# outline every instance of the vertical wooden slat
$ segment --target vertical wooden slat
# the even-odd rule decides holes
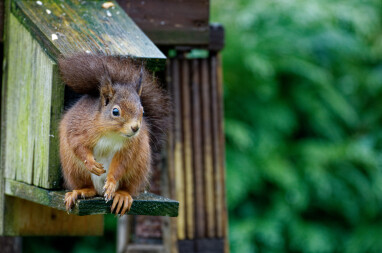
[[[218,123],[219,121],[218,127],[220,140],[219,143],[221,148],[219,157],[220,159],[220,169],[221,177],[223,208],[223,230],[225,241],[224,239],[225,245],[225,252],[228,253],[229,251],[228,228],[228,215],[227,211],[226,192],[225,181],[226,183],[225,164],[225,142],[223,112],[224,112],[223,95],[223,77],[222,70],[221,57],[219,53],[217,56],[217,82],[218,108],[219,114]]]
[[[179,240],[183,240],[186,236],[185,229],[186,222],[185,221],[185,192],[184,188],[185,184],[184,179],[182,153],[183,155],[182,134],[181,109],[180,87],[179,68],[179,63],[178,59],[174,58],[172,67],[173,79],[173,91],[174,113],[174,133],[175,137],[174,150],[174,161],[176,184],[176,195],[179,202],[179,211],[177,228],[178,238]]]
[[[4,30],[3,34],[4,48],[3,54],[4,58],[2,62],[3,69],[2,73],[1,102],[1,109],[0,118],[1,122],[0,135],[0,193],[0,235],[4,235],[4,226],[5,222],[4,220],[5,200],[5,196],[4,192],[5,186],[5,162],[6,134],[6,121],[7,117],[5,107],[6,109],[6,99],[8,91],[7,90],[7,85],[5,85],[8,81],[8,73],[9,45],[9,28],[10,0],[4,0]]]
[[[26,29],[19,23],[13,15],[10,15],[9,24],[11,31],[9,41],[10,46],[9,50],[8,69],[8,80],[6,84],[8,90],[5,108],[7,110],[6,133],[5,166],[5,177],[18,180],[31,184],[33,178],[32,174],[33,164],[34,135],[33,131],[34,127],[33,116],[33,103],[32,99],[34,83],[31,76],[33,72],[31,68],[35,51],[39,47],[36,42],[31,40],[30,34],[25,32]]]
[[[36,53],[34,57],[35,64],[32,64],[32,79],[34,84],[33,97],[33,122],[29,122],[34,128],[33,135],[29,137],[33,139],[34,144],[33,149],[33,184],[47,188],[48,188],[49,156],[50,125],[52,85],[53,77],[53,62],[43,53],[41,48],[37,44]],[[52,101],[55,103],[60,101]]]
[[[208,59],[201,59],[201,77],[202,81],[201,88],[202,107],[203,143],[203,162],[204,166],[205,188],[206,217],[207,223],[207,236],[211,238],[215,237],[215,233],[214,194],[213,165],[212,154],[211,131],[211,126],[210,101],[210,97],[209,92],[210,88],[209,77]]]
[[[175,172],[174,155],[175,146],[174,124],[174,115],[172,115],[172,121],[169,127],[168,133],[167,150],[167,166],[164,167],[164,173],[167,175],[162,175],[164,179],[163,182],[164,187],[162,189],[165,195],[175,198],[177,197],[175,184],[176,184]],[[177,240],[177,218],[163,217],[163,239],[165,247],[170,253],[178,253]],[[173,90],[172,60],[168,60],[166,64],[166,77],[167,89],[173,99]]]
[[[60,163],[59,150],[59,129],[58,131],[59,122],[61,119],[64,108],[64,91],[65,87],[61,80],[57,64],[53,65],[53,71],[52,90],[51,99],[52,103],[51,108],[50,122],[49,145],[49,168],[47,174],[48,179],[46,184],[46,188],[52,189],[56,189],[61,187],[61,181],[60,183],[61,175]]]
[[[183,163],[185,175],[185,180],[186,210],[186,235],[188,239],[193,239],[194,237],[194,195],[193,171],[192,164],[192,148],[191,117],[190,92],[189,75],[189,67],[187,59],[181,59],[181,88],[182,117],[183,139]]]
[[[58,123],[61,116],[63,105],[64,87],[59,80],[57,65],[51,60],[26,28],[11,14],[10,19],[10,26],[13,31],[10,35],[10,42],[9,51],[10,55],[8,73],[8,82],[3,84],[8,86],[9,93],[5,98],[7,111],[9,116],[6,123],[6,133],[7,137],[5,163],[6,177],[48,189],[60,188],[60,165],[58,153]]]
[[[223,237],[223,194],[224,188],[222,184],[220,158],[221,153],[220,148],[224,148],[220,146],[219,125],[219,118],[218,103],[219,103],[217,91],[217,62],[216,55],[212,55],[210,58],[211,90],[211,112],[212,132],[213,154],[213,170],[215,186],[214,188],[215,192],[215,204],[216,226],[216,237]]]
[[[195,204],[194,208],[195,212],[195,223],[196,227],[195,230],[197,238],[201,238],[205,237],[206,228],[205,223],[205,210],[204,177],[203,173],[202,150],[202,142],[201,138],[202,133],[201,120],[202,115],[200,103],[201,103],[200,94],[200,82],[199,59],[193,59],[192,62],[192,120],[193,142],[193,158],[194,176],[195,192],[194,190],[195,198]]]

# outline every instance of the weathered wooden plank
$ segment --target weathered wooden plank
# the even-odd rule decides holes
[[[196,237],[201,238],[205,237],[206,226],[205,225],[205,203],[203,166],[202,155],[202,139],[201,141],[202,133],[201,121],[202,113],[201,109],[200,88],[200,64],[198,59],[193,59],[192,62],[192,116],[193,146],[193,164],[194,168],[195,196],[195,207],[194,207],[196,219],[195,218],[196,226]]]
[[[8,236],[43,236],[65,235],[72,236],[99,236],[103,234],[103,215],[92,215],[86,216],[68,215],[65,211],[61,211],[50,207],[41,205],[19,198],[8,196],[6,196],[5,225],[6,223],[4,234]]]
[[[180,82],[179,71],[179,61],[176,57],[172,61],[172,82],[173,80],[172,86],[173,90],[172,92],[173,96],[174,114],[174,161],[175,177],[176,185],[175,183],[177,199],[180,204],[178,221],[177,225],[178,239],[184,239],[186,235],[186,231],[185,226],[186,226],[185,213],[186,213],[185,208],[185,187],[183,165],[183,156],[182,127],[181,104]]]
[[[32,33],[49,55],[56,60],[60,55],[67,56],[79,52],[100,53],[111,55],[116,55],[133,57],[146,59],[156,65],[164,63],[165,56],[159,50],[134,23],[117,3],[112,1],[113,7],[106,9],[102,7],[103,1],[84,1],[76,0],[62,1],[58,0],[42,1],[37,1],[15,0],[12,6],[12,11],[18,18]]]
[[[7,61],[9,57],[9,28],[8,30],[9,22],[9,18],[7,18],[9,15],[10,4],[10,0],[5,0],[7,1],[2,1],[4,4],[3,8],[4,12],[4,32],[3,32],[5,44],[3,53],[4,59],[2,73],[1,98],[0,104],[1,102],[0,129],[0,235],[4,235],[4,224],[5,196],[4,191],[5,185],[5,181],[4,179],[5,175],[5,161],[6,153],[5,155],[6,139],[6,110],[5,110],[7,91],[7,86],[4,84],[7,83],[8,77],[7,73],[8,67]]]
[[[8,94],[2,98],[5,102],[5,110],[8,116],[5,122],[5,131],[7,138],[5,149],[6,156],[4,158],[5,162],[6,178],[13,179],[46,188],[60,188],[60,166],[58,152],[58,122],[63,109],[64,86],[60,82],[57,66],[44,52],[41,47],[21,23],[11,14],[9,20],[9,25],[11,30],[10,37],[8,68],[8,80],[4,85],[8,87]]]
[[[122,0],[117,0],[121,6],[140,28],[144,31],[153,42],[159,45],[207,45],[209,41],[209,1],[203,0],[156,0],[144,1]]]
[[[24,199],[43,205],[55,208],[56,209],[64,211],[65,209],[64,201],[65,191],[51,191],[24,183],[11,180],[6,180],[5,187],[5,193],[8,195]],[[179,202],[172,200],[150,193],[143,193],[133,198],[134,201],[128,214],[135,215],[167,216],[174,217],[178,216],[178,210]],[[81,216],[85,215],[102,214],[110,213],[110,210],[112,202],[110,201],[106,203],[103,197],[96,197],[88,199],[81,199],[77,200],[75,205],[69,214],[75,214]]]
[[[51,96],[52,94],[53,68],[54,62],[43,52],[41,48],[35,40],[34,41],[31,35],[29,39],[36,47],[32,53],[29,65],[26,61],[22,64],[31,66],[31,78],[33,83],[32,102],[31,112],[33,120],[29,124],[34,128],[32,134],[28,137],[33,139],[33,163],[32,167],[33,173],[33,184],[47,188],[50,188],[48,180],[49,154],[49,148],[58,149],[55,147],[50,147],[49,143],[51,106],[52,102]],[[25,33],[30,34],[23,27]],[[12,168],[19,170],[19,167]],[[61,101],[53,101],[57,103]],[[22,90],[24,87],[20,87]]]
[[[9,18],[9,28],[12,32],[9,33],[9,41],[8,74],[8,81],[3,85],[7,85],[7,93],[5,99],[5,107],[7,118],[5,124],[6,141],[5,156],[5,177],[22,181],[31,184],[33,180],[34,131],[34,127],[33,110],[30,109],[33,107],[33,89],[35,82],[32,76],[32,63],[34,54],[40,50],[39,45],[31,40],[29,35],[12,14]]]
[[[4,40],[4,33],[5,21],[4,23],[5,19],[5,1],[0,1],[0,42],[3,42]]]
[[[220,148],[223,148],[220,145],[219,126],[222,122],[219,122],[219,105],[217,81],[217,59],[215,54],[210,57],[210,73],[211,91],[210,95],[211,105],[210,109],[211,111],[212,141],[213,147],[213,168],[215,197],[215,208],[216,230],[216,237],[223,237],[223,210],[223,194],[224,188],[222,184],[221,158],[220,157],[221,153]]]
[[[192,146],[191,117],[191,109],[190,88],[190,84],[189,61],[186,59],[181,59],[181,103],[182,113],[183,147],[183,163],[185,178],[186,212],[186,235],[189,240],[194,238],[194,192],[193,170],[192,159]]]
[[[202,122],[203,126],[202,129],[203,137],[202,141],[203,145],[203,156],[205,191],[206,214],[207,228],[207,236],[211,238],[215,236],[215,218],[214,207],[215,203],[214,198],[214,188],[213,171],[212,150],[211,129],[210,120],[211,122],[210,105],[210,83],[209,76],[208,59],[201,59],[201,82],[202,80],[201,88]]]
[[[49,145],[49,161],[48,168],[45,172],[46,177],[45,184],[45,188],[52,189],[57,189],[61,187],[61,170],[60,166],[59,145],[59,122],[61,119],[64,108],[65,87],[60,77],[58,66],[57,64],[53,64],[53,72],[51,96],[50,122]],[[44,186],[39,184],[38,184],[38,186]]]

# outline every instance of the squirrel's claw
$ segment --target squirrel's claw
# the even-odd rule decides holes
[[[77,200],[78,196],[77,192],[75,191],[71,192],[67,192],[65,195],[65,199],[64,201],[66,208],[66,212],[67,210],[68,214],[74,205],[76,200]]]
[[[125,213],[129,211],[133,202],[133,200],[131,196],[128,192],[124,191],[117,191],[115,194],[115,195],[111,209],[111,213],[113,213],[115,209],[115,214],[120,214],[120,216],[124,215]]]
[[[98,176],[99,176],[106,172],[106,170],[102,167],[104,166],[100,163],[94,162],[96,161],[91,162],[84,160],[87,162],[84,162],[86,167],[87,167],[90,172]]]
[[[106,183],[103,188],[104,192],[104,196],[106,203],[114,198],[117,186],[116,181],[113,179],[108,178],[106,182]]]

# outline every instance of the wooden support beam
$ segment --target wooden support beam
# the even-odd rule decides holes
[[[104,226],[103,223],[103,215],[96,215],[80,216],[67,214],[66,212],[45,206],[16,197],[6,196],[5,223],[5,230],[3,234],[7,236],[63,236],[99,236],[103,235]]]
[[[65,211],[64,197],[66,192],[64,191],[51,191],[27,184],[11,180],[6,180],[5,189],[5,193],[8,195],[20,198],[60,210]],[[178,210],[179,202],[172,200],[150,193],[143,193],[135,197],[131,209],[127,214],[134,215],[168,216],[175,217],[178,215]],[[93,198],[77,200],[74,207],[70,212],[70,214],[75,214],[81,216],[85,215],[104,214],[110,213],[112,201],[106,203],[103,197],[95,197]]]
[[[134,21],[148,36],[152,41],[158,45],[168,46],[173,45],[208,45],[209,39],[209,8],[210,2],[205,0],[155,0],[145,1],[123,0],[117,0],[121,6]]]

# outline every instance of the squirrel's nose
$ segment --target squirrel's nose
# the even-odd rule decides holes
[[[136,133],[139,129],[139,125],[134,125],[136,126],[132,126],[131,128],[134,133]]]

